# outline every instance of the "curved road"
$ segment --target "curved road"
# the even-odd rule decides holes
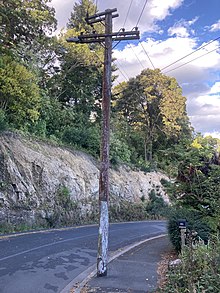
[[[98,227],[94,225],[86,226],[63,229],[57,229],[19,234],[0,237],[0,293],[50,293],[59,292],[81,273],[96,262],[97,246]],[[109,239],[109,251],[111,252],[138,241],[162,234],[166,232],[166,222],[162,221],[146,221],[142,222],[136,222],[113,224],[110,225]]]

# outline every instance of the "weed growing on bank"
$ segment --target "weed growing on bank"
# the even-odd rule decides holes
[[[219,237],[213,236],[210,241],[208,245],[200,244],[195,247],[190,246],[186,246],[180,254],[181,264],[173,268],[168,270],[167,279],[166,284],[157,292],[170,293],[183,293],[187,292],[198,293],[218,293],[220,286],[220,241]]]

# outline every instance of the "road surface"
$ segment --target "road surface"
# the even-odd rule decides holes
[[[98,227],[94,225],[78,227],[63,229],[50,230],[30,233],[18,234],[15,236],[0,237],[0,293],[49,293],[60,292],[75,278],[81,273],[96,262],[97,246]],[[166,232],[166,222],[162,221],[146,221],[142,222],[137,222],[110,224],[109,243],[109,251],[112,252],[118,249],[138,241],[162,234]]]

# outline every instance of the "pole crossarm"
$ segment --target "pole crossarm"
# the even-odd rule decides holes
[[[87,16],[85,19],[87,23],[88,24],[92,25],[93,23],[102,22],[100,21],[105,21],[106,17],[106,15],[107,15],[111,14],[111,17],[111,18],[115,18],[119,16],[119,14],[112,14],[113,13],[117,11],[117,8],[113,8],[115,9],[108,9],[104,11],[106,12],[97,13],[91,16]]]
[[[91,34],[82,34],[82,32],[79,36],[67,39],[67,42],[82,43],[101,43],[105,42],[106,37],[112,37],[112,41],[132,40],[139,39],[140,37],[140,32],[137,30],[133,31],[129,31],[115,32],[111,34],[95,34],[97,33]]]
[[[140,39],[140,33],[137,27],[135,27],[135,30],[129,31],[125,31],[124,27],[121,31],[117,32],[105,33],[100,34],[96,33],[84,34],[83,32],[78,36],[69,38],[65,41],[69,42],[76,43],[82,43],[80,44],[87,43],[104,43],[106,40],[106,38],[111,37],[113,43],[115,41],[131,40]],[[106,17],[111,16],[111,19],[120,16],[117,14],[112,14],[117,11],[117,7],[113,9],[108,9],[103,12],[99,13],[97,13],[91,16],[87,16],[85,19],[88,24],[91,25],[98,22],[106,21]]]
[[[112,41],[132,40],[138,39],[140,38],[140,34],[139,31],[130,31],[126,32],[126,31],[124,32],[119,32],[111,34],[86,34],[84,35],[82,34],[77,37],[69,38],[68,37],[67,42],[79,43],[83,44],[84,43],[101,43],[105,42],[106,37],[112,37]]]

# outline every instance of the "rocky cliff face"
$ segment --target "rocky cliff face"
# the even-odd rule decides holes
[[[80,219],[87,219],[93,220],[98,211],[98,187],[99,177],[98,162],[90,156],[78,151],[74,151],[66,148],[47,144],[36,140],[23,138],[19,135],[12,133],[3,133],[0,137],[0,223],[9,222],[13,224],[22,223],[30,225],[56,225],[63,221],[64,224],[80,222]],[[148,194],[153,188],[165,201],[169,201],[160,182],[161,178],[168,179],[163,174],[157,173],[144,173],[140,171],[135,171],[125,166],[121,166],[116,169],[110,169],[110,201],[116,205],[123,201],[132,202],[139,202],[144,199],[148,201]]]

